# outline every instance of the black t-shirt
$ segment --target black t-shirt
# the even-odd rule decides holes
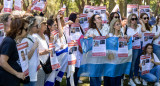
[[[9,57],[8,62],[8,63],[12,68],[18,72],[22,72],[22,70],[19,64],[18,63],[19,58],[18,53],[18,52],[15,40],[10,37],[5,37],[0,46],[0,54],[3,55],[7,55]],[[10,85],[8,84],[9,82],[12,86],[14,85],[12,84],[15,84],[19,82],[19,79],[15,76],[6,71],[1,67],[0,68],[0,86],[1,84],[3,85],[4,83]],[[8,83],[6,83],[7,81]],[[5,86],[7,86],[6,84]]]

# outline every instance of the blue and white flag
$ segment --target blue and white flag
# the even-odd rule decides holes
[[[92,56],[92,54],[93,38],[83,39],[81,39],[81,43],[83,52],[83,59],[82,59],[80,68],[78,74],[78,76],[94,77],[98,77],[105,76],[112,77],[121,76],[123,74],[127,74],[127,76],[130,72],[132,57],[132,39],[130,38],[128,43],[128,57],[118,57],[118,46],[119,48],[118,39],[120,38],[116,37],[110,37],[106,39],[106,56]]]
[[[65,72],[68,65],[68,58],[67,60],[68,54],[68,47],[66,47],[66,48],[56,52],[56,55],[58,59],[58,61],[61,67],[59,69],[55,70],[53,70],[47,79],[44,86],[54,86],[56,80],[60,82],[62,81],[62,76],[63,78],[64,72]]]

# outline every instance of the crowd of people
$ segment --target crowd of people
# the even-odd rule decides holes
[[[31,13],[13,11],[12,13],[0,13],[0,23],[3,23],[4,27],[4,32],[5,34],[2,41],[0,43],[0,86],[20,86],[20,83],[23,83],[24,86],[44,86],[45,83],[51,72],[47,74],[42,66],[51,58],[50,55],[52,51],[49,46],[50,43],[53,43],[55,46],[55,53],[62,50],[66,49],[67,44],[73,41],[74,42],[79,41],[81,37],[76,40],[70,39],[75,37],[70,34],[71,25],[75,23],[79,23],[80,19],[79,18],[79,13],[74,12],[69,15],[68,23],[64,21],[64,16],[63,12],[59,11],[56,15],[46,18],[43,12],[40,13],[40,15],[34,15]],[[84,36],[83,38],[86,39],[90,37],[103,36],[107,38],[112,37],[119,37],[119,38],[123,37],[128,40],[131,36],[132,38],[136,33],[140,39],[144,37],[144,33],[154,33],[155,35],[152,42],[147,44],[144,49],[142,49],[143,41],[141,40],[141,49],[132,49],[132,62],[129,76],[129,80],[128,84],[132,86],[136,86],[136,84],[141,84],[147,86],[147,82],[154,82],[154,86],[160,86],[159,80],[160,76],[160,15],[157,15],[157,17],[151,16],[149,17],[147,13],[142,13],[139,17],[135,14],[129,14],[128,18],[124,17],[121,18],[118,12],[111,12],[108,18],[110,22],[103,24],[101,15],[96,14],[92,15],[88,22],[89,24],[87,32],[80,25],[80,34]],[[101,86],[101,81],[104,81],[104,86],[123,86],[123,82],[126,75],[123,75],[115,77],[110,77],[106,76],[102,77],[90,77],[90,86]],[[28,59],[29,77],[29,82],[25,83],[26,77],[22,70],[21,65],[19,61],[19,56],[18,52],[17,45],[25,42],[29,43],[26,49]],[[78,49],[76,49],[77,54],[76,57],[76,61],[74,71],[74,86],[78,86],[78,82],[80,77],[77,75],[80,67],[81,62],[83,58],[83,53],[81,45],[78,45]],[[141,73],[142,65],[140,61],[140,56],[148,56],[151,63],[150,68],[150,72],[143,75]],[[71,77],[67,77],[67,86],[72,86],[71,82],[70,84]],[[60,65],[61,67],[65,66],[66,70],[69,68],[68,62],[67,60],[65,65]],[[60,86],[60,81],[55,80],[54,86]],[[59,62],[64,59],[58,59],[63,56],[55,55]],[[55,36],[55,35],[51,33],[56,31],[59,34]],[[69,58],[69,55],[64,55],[65,58]],[[67,72],[66,76],[70,74],[66,71]],[[65,53],[64,51],[60,53]],[[68,52],[70,51],[65,51]]]

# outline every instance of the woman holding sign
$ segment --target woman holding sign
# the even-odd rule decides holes
[[[89,23],[89,29],[86,34],[85,36],[89,37],[93,37],[93,38],[97,36],[106,36],[107,39],[109,31],[109,26],[106,24],[102,25],[102,17],[101,19],[100,15],[95,14],[90,18]],[[101,84],[101,77],[90,77],[90,86],[100,86]]]
[[[28,43],[27,52],[29,63],[28,68],[29,66],[29,72],[30,82],[28,84],[24,84],[24,86],[34,86],[36,85],[37,77],[37,72],[39,63],[37,50],[38,44],[38,43],[34,38],[32,35],[38,32],[38,27],[35,17],[29,16],[25,18],[27,19],[26,20],[30,21],[29,22],[28,29],[29,34],[28,32],[27,37],[22,40],[22,43],[26,42]]]
[[[126,35],[130,37],[132,37],[132,51],[133,49],[132,54],[132,62],[130,74],[130,79],[128,84],[133,85],[131,86],[135,86],[137,84],[141,84],[141,83],[138,78],[138,70],[135,66],[136,64],[140,64],[135,60],[139,57],[141,49],[141,42],[140,37],[141,39],[142,28],[141,30],[142,26],[139,24],[137,24],[137,21],[138,19],[136,14],[130,14],[128,18],[128,24],[126,29],[125,30]],[[133,75],[134,73],[135,79],[133,82]],[[135,84],[134,82],[135,81]]]
[[[110,21],[110,28],[109,37],[123,37],[124,35],[121,30],[121,23],[119,19],[113,18],[115,19],[112,19],[111,23]],[[116,77],[104,77],[104,86],[120,86],[121,84],[121,77],[123,76],[118,76]],[[111,57],[113,58],[109,57],[110,60],[111,58],[111,60],[115,58],[117,57]],[[112,54],[114,53],[109,53]]]
[[[23,35],[26,28],[24,28],[24,20],[23,20],[19,18],[15,18],[17,19],[13,19],[11,23],[10,31],[6,34],[6,36],[3,41],[0,47],[0,65],[1,63],[0,68],[0,85],[3,86],[20,86],[20,79],[24,80],[25,78],[25,76],[23,72],[22,74],[22,70],[19,63],[18,59],[19,55],[18,57],[18,52],[16,44],[16,41],[20,38],[18,37],[22,37],[22,35]]]
[[[141,56],[140,61],[141,63],[139,65],[141,70],[140,75],[141,78],[145,80],[142,80],[146,82],[145,86],[146,84],[147,86],[147,82],[155,82],[154,86],[160,86],[159,80],[160,78],[160,61],[156,55],[156,54],[153,53],[153,45],[151,44],[147,44],[144,49],[143,54]]]
[[[159,54],[160,50],[160,13],[157,17],[156,24],[152,29],[152,33],[155,33],[155,36],[153,40],[153,51],[157,56],[160,60],[160,52]]]

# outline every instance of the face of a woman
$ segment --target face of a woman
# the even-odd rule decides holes
[[[77,17],[75,21],[75,23],[79,23],[80,19],[78,18],[80,18],[78,14]]]
[[[10,26],[12,17],[11,14],[8,18],[7,22],[6,23],[7,26]]]
[[[142,18],[142,20],[145,24],[148,23],[149,18],[148,15],[144,15]]]
[[[42,23],[41,25],[41,29],[44,33],[45,30],[47,30],[47,24],[46,23]]]
[[[115,30],[120,30],[121,26],[120,22],[118,20],[114,25]]]
[[[137,17],[136,16],[132,16],[130,22],[131,20],[131,24],[136,24],[137,22]]]
[[[152,46],[148,46],[147,49],[147,53],[150,54],[153,52],[153,47]]]
[[[36,21],[34,25],[33,25],[31,29],[32,33],[37,33],[39,31],[37,22]]]
[[[118,14],[116,13],[115,13],[113,18],[119,19],[120,18]]]
[[[102,19],[98,14],[97,16],[96,14],[94,23],[97,23],[102,24]]]
[[[6,26],[10,27],[11,22],[12,20],[11,21],[12,17],[11,14],[8,18],[7,22],[6,23],[5,22]],[[7,27],[5,31],[7,32],[11,29],[8,28]]]
[[[25,24],[24,29],[23,29],[21,34],[17,34],[18,39],[19,38],[23,38],[27,36],[27,34],[28,28],[25,28],[29,25],[27,24]]]

